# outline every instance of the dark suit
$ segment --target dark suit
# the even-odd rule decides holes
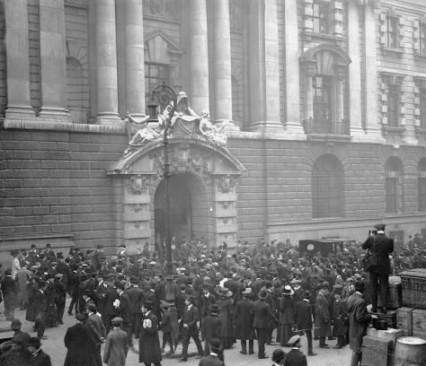
[[[380,297],[382,306],[386,307],[389,289],[389,275],[392,271],[389,256],[389,254],[393,252],[394,248],[394,243],[393,239],[386,236],[383,232],[379,231],[377,235],[369,236],[362,246],[362,249],[368,249],[377,254],[377,265],[372,267],[370,271],[371,292],[372,298],[373,311],[377,311],[378,283],[380,286]]]
[[[288,353],[287,353],[283,366],[307,366],[307,361],[306,357],[299,349],[295,348],[294,348]]]
[[[303,330],[307,337],[308,347],[308,354],[313,354],[312,335],[312,329],[313,323],[312,319],[313,317],[312,310],[312,306],[310,303],[309,299],[305,299],[299,302],[298,302],[295,308],[295,321],[298,330]]]
[[[132,345],[132,337],[130,327],[131,319],[130,302],[129,297],[127,293],[123,291],[120,295],[119,297],[120,305],[118,309],[119,316],[123,319],[122,326],[122,330],[126,332],[128,335],[129,345]]]
[[[137,339],[139,337],[140,327],[141,320],[142,316],[141,308],[144,301],[144,291],[140,288],[136,286],[132,286],[126,290],[129,298],[129,305],[131,317],[130,322],[130,331],[129,335],[135,334]]]
[[[254,317],[253,326],[256,330],[258,343],[258,358],[265,358],[265,345],[269,338],[270,333],[271,325],[273,321],[277,324],[277,320],[272,312],[270,305],[264,300],[260,299],[254,303]]]
[[[246,355],[247,351],[247,339],[249,342],[249,355],[254,353],[253,345],[254,335],[253,321],[254,323],[254,302],[248,298],[244,298],[238,302],[236,306],[235,316],[236,330],[236,338],[241,340],[241,352]]]
[[[199,338],[199,330],[197,324],[199,320],[198,315],[198,309],[193,305],[189,306],[191,307],[186,307],[181,321],[182,325],[182,359],[187,360],[187,355],[188,347],[191,336],[192,337],[197,347],[199,355],[203,356],[203,351],[200,339]]]

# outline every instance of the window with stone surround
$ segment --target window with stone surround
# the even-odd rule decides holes
[[[413,47],[414,51],[418,53],[425,54],[426,56],[426,16],[422,16],[424,17],[418,18],[413,20]]]
[[[317,130],[317,132],[326,133],[332,133],[333,131],[332,127],[333,115],[332,110],[333,102],[332,104],[333,94],[333,79],[329,76],[321,75],[317,75],[312,78],[312,83],[314,91],[313,108],[313,116]]]
[[[384,49],[391,50],[400,50],[404,47],[403,43],[404,29],[404,18],[398,15],[392,7],[387,13],[380,14],[380,43]]]
[[[422,212],[426,211],[426,158],[422,158],[419,163],[418,166],[418,211],[422,211]]]
[[[313,32],[317,33],[326,34],[330,34],[331,28],[331,5],[329,1],[319,0],[314,0],[313,5],[313,14],[312,18],[313,22]]]
[[[154,88],[164,83],[169,86],[170,80],[169,65],[156,63],[147,62],[149,63],[145,63],[145,88],[147,95],[151,95]]]
[[[414,97],[414,104],[415,108],[414,112],[415,116],[415,125],[418,129],[422,130],[426,130],[426,79],[419,78],[415,78]]]
[[[401,88],[403,81],[403,76],[386,73],[382,73],[381,77],[382,81],[381,86],[381,99],[382,123],[384,127],[395,128],[401,127],[402,123],[402,118],[405,112],[405,108],[402,103],[401,94]]]
[[[304,0],[304,34],[307,39],[322,37],[333,40],[342,39],[344,28],[343,19],[345,10],[343,0]]]
[[[344,208],[344,170],[339,160],[333,155],[328,154],[322,156],[317,159],[312,170],[312,218],[343,217]]]
[[[403,173],[402,164],[399,158],[395,157],[391,157],[387,162],[385,166],[385,213],[389,214],[402,213],[403,197],[403,191],[402,187],[403,177]]]

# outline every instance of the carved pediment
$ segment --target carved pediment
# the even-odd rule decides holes
[[[169,36],[159,29],[155,31],[150,33],[145,36],[145,61],[150,62],[157,62],[165,64],[171,64],[170,58],[171,54],[182,54],[183,52],[177,43]]]

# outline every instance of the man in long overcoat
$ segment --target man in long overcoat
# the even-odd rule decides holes
[[[198,357],[203,357],[203,351],[200,339],[199,338],[199,329],[197,324],[199,320],[198,315],[198,310],[194,304],[198,299],[194,296],[186,296],[185,303],[186,307],[181,321],[182,337],[182,352],[181,361],[187,361],[187,355],[189,342],[192,337],[197,347],[198,353]]]
[[[144,300],[144,292],[138,285],[138,279],[135,277],[131,279],[131,286],[125,291],[128,295],[129,299],[129,305],[131,317],[130,322],[130,331],[129,333],[131,337],[134,333],[136,336],[136,338],[139,338],[140,327],[142,315],[141,308],[143,304]]]
[[[78,322],[74,325],[68,328],[64,338],[64,342],[67,350],[64,366],[101,366],[98,348],[94,333],[85,322],[85,315],[80,313],[75,315]]]
[[[372,317],[368,312],[365,301],[363,297],[363,294],[365,290],[365,285],[363,281],[357,281],[355,284],[355,292],[347,299],[347,309],[349,316],[349,336],[350,348],[353,350],[351,362],[351,366],[358,366],[358,364],[361,360],[362,352],[362,341],[367,329],[369,322]]]
[[[247,354],[247,340],[249,345],[248,353],[253,355],[254,351],[253,343],[254,345],[254,330],[253,326],[254,316],[254,302],[252,299],[253,293],[251,288],[247,287],[242,293],[243,299],[238,302],[236,306],[235,314],[236,334],[236,338],[240,339],[241,345],[241,354]]]
[[[104,351],[103,357],[103,361],[109,366],[125,366],[125,364],[129,346],[128,345],[128,334],[121,329],[122,320],[119,316],[111,320],[113,328],[107,336]]]
[[[321,348],[329,348],[325,341],[326,337],[331,336],[331,315],[329,311],[330,307],[329,301],[327,300],[328,288],[322,287],[318,292],[316,299],[315,308],[315,324],[318,328],[319,346]]]
[[[153,304],[151,301],[145,300],[142,310],[143,311],[142,324],[140,329],[139,346],[139,362],[143,362],[147,366],[154,364],[154,366],[161,366],[161,362],[162,358],[161,352],[160,341],[158,331],[158,321],[156,315],[152,312]]]
[[[299,331],[303,331],[307,338],[308,348],[308,356],[314,356],[317,354],[313,352],[313,341],[312,332],[313,320],[312,322],[313,315],[312,310],[312,306],[310,302],[311,297],[311,293],[308,289],[303,292],[303,300],[297,303],[295,309],[295,322]]]
[[[267,296],[266,290],[261,290],[258,296],[259,298],[254,305],[254,315],[253,326],[256,330],[256,332],[258,343],[258,358],[261,359],[269,358],[265,354],[265,345],[269,338],[272,321],[273,322],[277,323],[277,319],[272,312],[270,305],[265,301]]]

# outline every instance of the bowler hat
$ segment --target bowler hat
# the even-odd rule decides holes
[[[295,335],[293,336],[289,339],[288,344],[291,346],[296,346],[299,341],[300,343],[301,337],[300,335]]]
[[[285,354],[283,350],[279,348],[273,351],[272,357],[272,361],[276,364],[281,364],[285,357]]]
[[[386,225],[382,223],[379,223],[375,225],[374,228],[378,230],[384,231],[386,226]]]

